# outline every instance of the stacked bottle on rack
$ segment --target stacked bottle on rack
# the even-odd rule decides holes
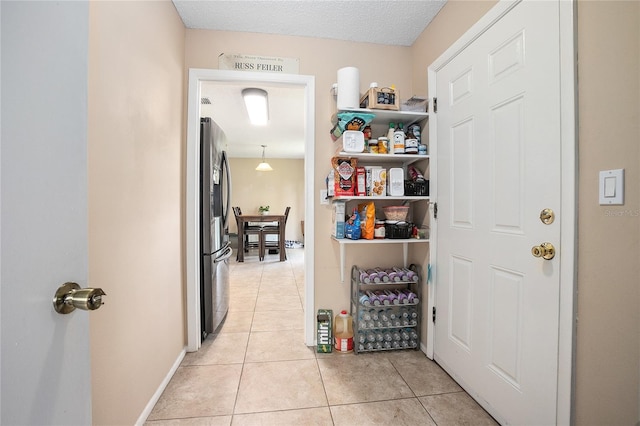
[[[413,265],[409,268],[401,267],[385,267],[360,268],[354,265],[352,269],[351,281],[352,289],[352,311],[354,315],[355,334],[354,343],[356,353],[362,352],[418,348],[420,344],[419,334],[420,320],[419,290],[420,284],[419,268]]]

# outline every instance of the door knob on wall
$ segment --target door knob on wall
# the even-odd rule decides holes
[[[77,308],[84,310],[97,310],[103,303],[102,296],[106,295],[101,288],[88,288],[82,289],[77,283],[71,282],[67,282],[58,288],[53,299],[53,306],[57,313],[64,314],[69,314]]]
[[[555,247],[551,243],[545,242],[537,246],[532,247],[531,252],[534,257],[541,257],[547,260],[552,259],[555,255]]]

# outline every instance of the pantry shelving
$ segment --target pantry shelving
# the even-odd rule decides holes
[[[337,123],[339,113],[356,113],[371,114],[375,117],[370,124],[374,134],[384,134],[390,121],[396,123],[400,122],[407,126],[416,123],[424,123],[428,118],[428,112],[377,110],[359,108],[359,109],[340,110],[331,117],[332,124]],[[357,159],[358,165],[387,165],[391,167],[402,167],[406,171],[411,164],[431,161],[429,155],[421,154],[381,154],[364,152],[360,153],[345,152],[341,151],[336,156]],[[360,247],[371,244],[389,244],[402,245],[403,257],[403,266],[407,266],[409,247],[413,244],[425,244],[430,242],[428,238],[418,239],[414,238],[400,239],[389,238],[379,239],[363,239],[355,240],[331,237],[339,245],[340,255],[340,274],[341,282],[345,282],[346,268],[346,251],[348,247]],[[405,195],[401,196],[335,196],[331,198],[332,202],[343,201],[347,203],[373,201],[384,205],[394,201],[403,204],[412,204],[418,202],[426,202],[428,207],[430,200],[428,195]]]

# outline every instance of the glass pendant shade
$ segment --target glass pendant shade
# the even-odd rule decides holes
[[[257,166],[255,170],[258,171],[273,171],[272,167],[266,162],[265,157],[265,151],[266,145],[261,145],[263,149],[262,155],[262,159],[261,163]]]

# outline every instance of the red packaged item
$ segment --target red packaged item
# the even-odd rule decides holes
[[[364,167],[357,167],[356,170],[356,195],[359,196],[366,196],[366,171]]]
[[[332,157],[332,165],[335,177],[334,182],[334,196],[355,196],[356,178],[356,174],[357,160],[355,159],[340,157]]]

